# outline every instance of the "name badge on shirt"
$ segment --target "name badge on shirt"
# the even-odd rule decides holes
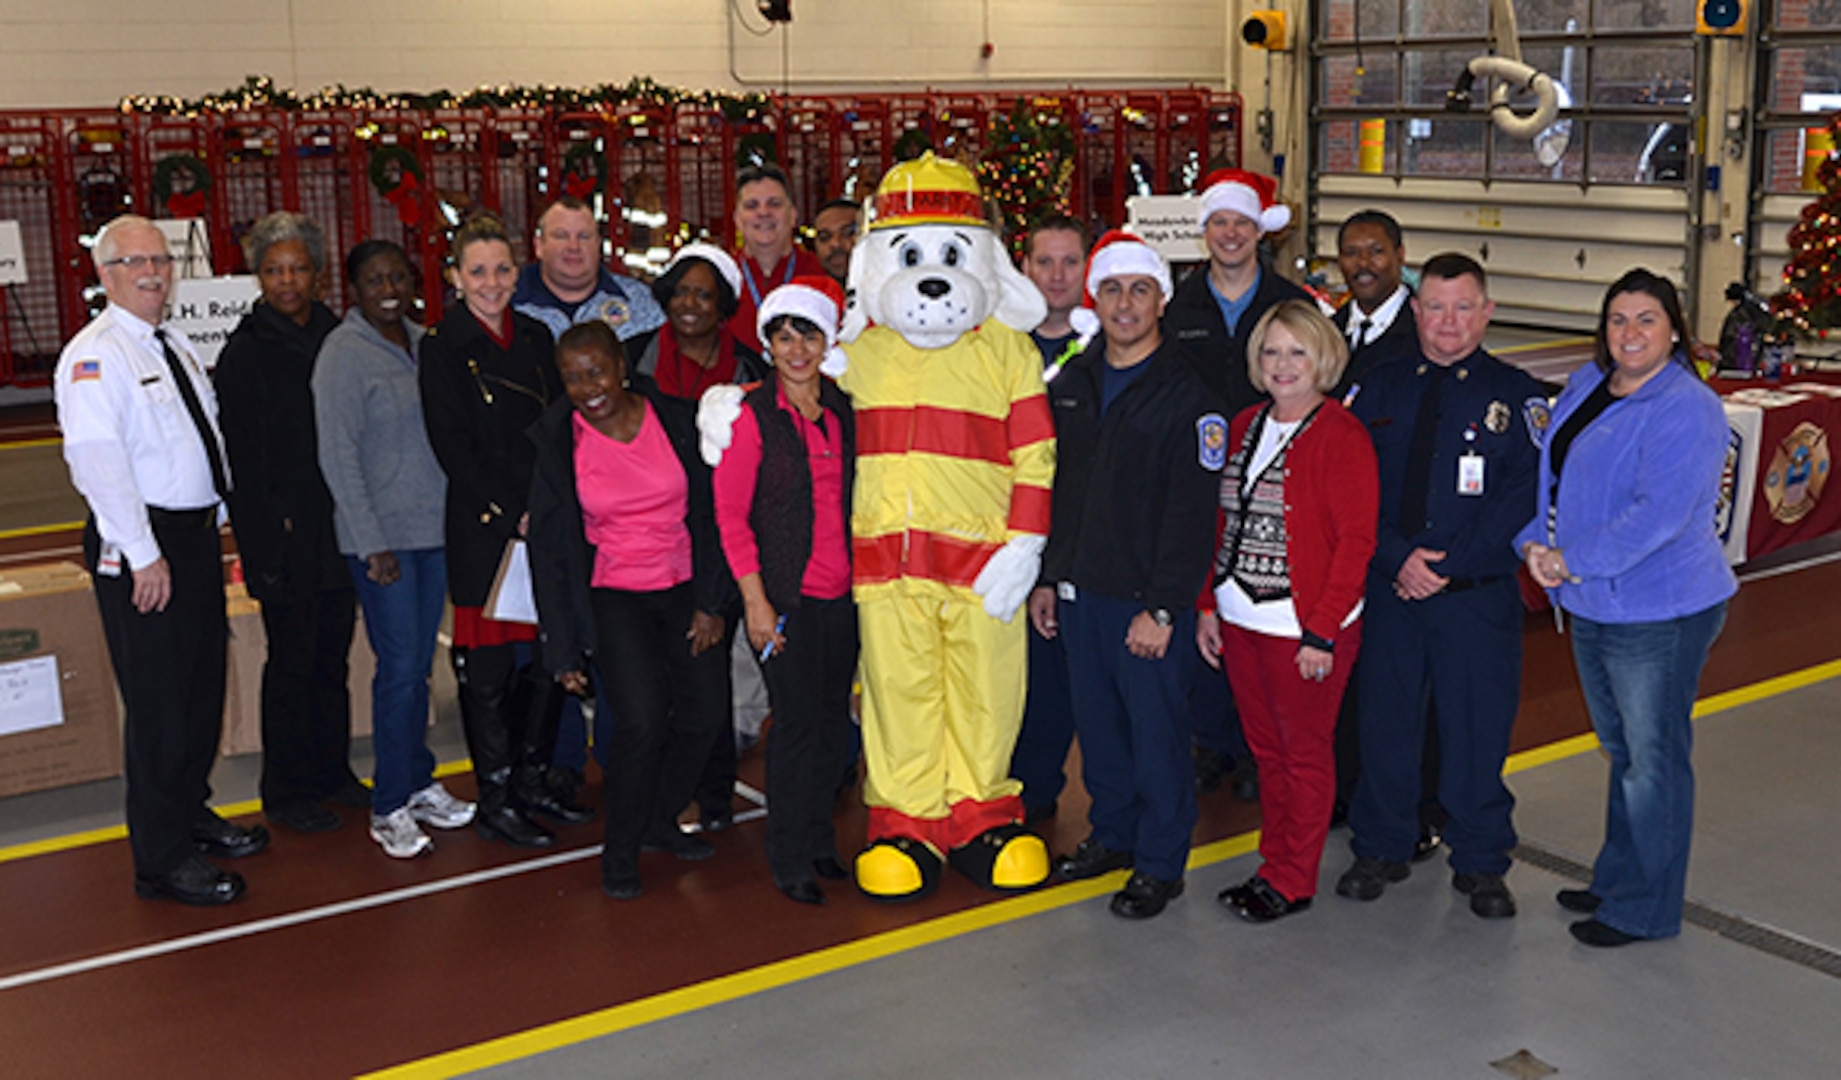
[[[1058,598],[1063,601],[1076,603],[1078,594],[1075,585],[1071,582],[1063,581],[1058,583],[1056,589]]]
[[[1485,457],[1470,450],[1459,457],[1458,464],[1457,493],[1462,496],[1480,496],[1484,494],[1485,484]]]

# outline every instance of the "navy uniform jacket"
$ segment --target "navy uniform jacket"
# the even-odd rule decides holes
[[[1229,419],[1266,396],[1252,388],[1247,364],[1246,339],[1262,315],[1273,306],[1287,299],[1311,300],[1301,287],[1280,276],[1270,265],[1262,265],[1254,296],[1236,327],[1226,327],[1219,304],[1209,286],[1207,264],[1193,271],[1177,286],[1163,316],[1162,329],[1166,348],[1174,346],[1213,394]]]
[[[1052,495],[1052,522],[1039,584],[1066,582],[1108,597],[1176,611],[1190,608],[1206,584],[1213,549],[1219,472],[1227,457],[1227,424],[1210,394],[1167,341],[1142,362],[1147,369],[1100,415],[1106,340],[1101,336],[1068,364],[1048,389],[1058,440],[1057,468]]]
[[[1512,539],[1534,512],[1538,451],[1529,429],[1530,415],[1544,427],[1547,401],[1534,378],[1479,349],[1452,367],[1443,387],[1427,501],[1427,529],[1415,535],[1403,535],[1400,517],[1407,460],[1420,399],[1434,364],[1410,358],[1372,371],[1350,408],[1367,425],[1376,447],[1381,483],[1381,513],[1375,555],[1370,567],[1371,585],[1390,583],[1415,547],[1447,552],[1444,561],[1427,565],[1441,576],[1473,582],[1515,573],[1520,562],[1511,546]],[[1483,494],[1459,495],[1459,458],[1470,448],[1485,458]]]
[[[1330,396],[1340,401],[1354,387],[1364,384],[1373,370],[1399,360],[1410,359],[1416,362],[1420,356],[1416,323],[1409,297],[1388,327],[1379,337],[1352,351],[1345,372]],[[1354,317],[1355,305],[1353,300],[1339,308],[1331,320],[1347,342],[1349,321]]]

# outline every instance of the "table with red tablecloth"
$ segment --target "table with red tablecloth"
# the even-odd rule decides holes
[[[1733,434],[1719,512],[1721,534],[1729,561],[1737,564],[1841,529],[1841,492],[1826,492],[1831,467],[1828,432],[1841,426],[1841,374],[1810,373],[1778,381],[1716,379],[1711,385],[1721,394]]]

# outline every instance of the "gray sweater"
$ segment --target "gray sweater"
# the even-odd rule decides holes
[[[428,442],[422,412],[416,360],[424,328],[405,320],[411,346],[408,353],[387,340],[354,307],[323,342],[312,379],[320,466],[335,503],[334,524],[341,553],[363,557],[388,551],[438,549],[444,545],[444,506],[446,478]]]

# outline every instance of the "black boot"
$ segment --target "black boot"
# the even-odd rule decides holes
[[[567,825],[578,825],[591,820],[594,815],[591,809],[571,802],[559,795],[556,786],[549,783],[546,769],[533,764],[525,764],[514,773],[513,794],[515,804],[528,815],[539,814]]]
[[[456,678],[464,734],[476,776],[481,778],[482,803],[486,776],[504,770],[508,775],[512,764],[512,740],[507,705],[516,673],[513,646],[502,646],[451,649],[451,660]]]
[[[510,770],[500,770],[478,777],[479,804],[474,823],[479,834],[488,839],[499,840],[516,847],[533,848],[546,848],[555,844],[554,834],[524,815],[512,801],[509,787]]]

